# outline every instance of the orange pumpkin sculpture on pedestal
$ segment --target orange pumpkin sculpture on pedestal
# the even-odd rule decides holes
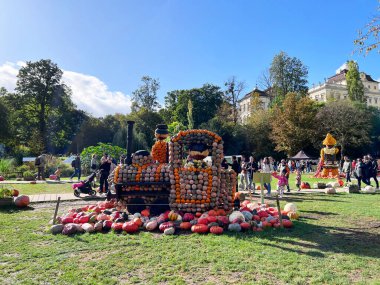
[[[337,154],[339,153],[339,149],[335,146],[337,142],[335,138],[334,138],[329,132],[323,142],[324,148],[321,149],[320,156],[320,160],[317,171],[314,177],[325,178],[335,178],[339,177],[339,161],[337,158]]]
[[[153,159],[159,163],[167,163],[168,161],[168,153],[167,142],[164,140],[168,137],[169,133],[168,130],[168,126],[164,124],[160,124],[156,126],[157,128],[155,131],[155,136],[157,140],[155,144],[153,145],[152,150],[152,155]]]

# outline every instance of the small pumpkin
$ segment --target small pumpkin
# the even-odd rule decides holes
[[[181,230],[190,230],[192,226],[193,225],[189,222],[182,222],[179,227],[180,227]]]
[[[145,210],[141,211],[141,215],[145,217],[149,217],[150,215],[150,210],[148,209],[143,209]]]
[[[335,188],[331,187],[330,188],[326,188],[325,191],[326,194],[336,194],[336,192]]]
[[[19,195],[19,191],[15,189],[13,189],[11,193],[12,196],[14,197],[18,197]]]
[[[145,228],[147,229],[145,230],[151,231],[155,230],[157,228],[158,224],[156,220],[152,220],[154,221],[151,221],[147,223]]]
[[[84,231],[88,233],[91,233],[95,231],[93,230],[95,230],[93,225],[89,223],[83,223],[85,224],[81,224],[83,225],[81,226]]]
[[[168,216],[169,220],[174,221],[176,221],[178,217],[178,215],[175,211],[171,211]]]
[[[116,223],[114,222],[111,227],[112,230],[117,232],[122,230],[123,224],[124,223]]]
[[[30,202],[29,196],[23,195],[19,196],[14,200],[15,205],[20,208],[23,208],[28,206]]]
[[[174,227],[174,223],[172,222],[164,222],[166,223],[162,223],[159,227],[160,231],[163,232],[164,232],[165,229],[172,227]]]
[[[210,233],[212,234],[219,235],[223,233],[223,228],[218,226],[212,226],[210,229]]]
[[[166,229],[165,228],[164,233],[166,235],[173,235],[175,232],[175,228],[174,227],[170,227]]]
[[[285,220],[282,221],[283,223],[284,228],[291,228],[293,225],[292,221],[288,220],[283,219]]]
[[[199,218],[198,220],[198,224],[202,224],[207,225],[209,222],[210,221],[206,218]]]
[[[297,212],[297,206],[293,203],[287,203],[284,207],[284,211],[287,212]]]
[[[189,222],[195,218],[193,214],[189,213],[185,213],[183,217],[183,221],[185,222]]]
[[[239,232],[241,231],[241,227],[240,224],[236,223],[232,224],[229,224],[228,229],[230,231],[235,232]]]
[[[194,225],[191,227],[191,231],[195,233],[207,233],[208,231],[208,226],[204,224],[196,224],[198,225]]]
[[[123,230],[128,233],[134,233],[138,231],[138,226],[133,222],[127,222],[123,224],[122,229]]]
[[[249,223],[245,222],[241,223],[240,226],[242,231],[248,230],[252,227],[251,226]]]
[[[286,215],[292,220],[298,220],[299,218],[299,214],[295,212],[290,212]]]

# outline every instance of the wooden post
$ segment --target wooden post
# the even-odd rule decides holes
[[[263,176],[260,176],[260,183],[261,187],[260,185],[261,193],[261,203],[263,206],[264,202],[264,189]]]
[[[57,203],[56,206],[54,215],[53,220],[53,225],[55,225],[57,215],[60,202],[61,197],[58,197]]]
[[[280,227],[283,228],[283,224],[281,210],[279,201],[279,197],[277,193],[276,198],[277,207],[279,215]]]

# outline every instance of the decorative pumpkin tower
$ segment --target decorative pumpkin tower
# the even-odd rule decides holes
[[[155,136],[157,140],[153,146],[152,149],[152,155],[154,160],[159,163],[167,163],[168,161],[168,153],[167,142],[164,140],[169,136],[168,127],[166,124],[160,124],[156,126],[155,135]]]
[[[337,158],[337,154],[339,153],[339,149],[335,146],[337,142],[335,138],[334,138],[329,132],[323,142],[324,148],[321,149],[320,156],[320,160],[317,172],[315,176],[322,178],[335,178],[339,177],[339,170],[338,172],[339,165],[339,161]]]

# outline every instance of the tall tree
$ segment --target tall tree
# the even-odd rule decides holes
[[[348,71],[346,75],[347,87],[349,99],[353,101],[363,102],[365,101],[364,94],[364,86],[360,78],[359,67],[357,63],[353,61],[349,61],[347,62],[348,66]]]
[[[144,108],[149,111],[154,111],[161,106],[158,102],[157,92],[160,88],[160,84],[158,79],[154,79],[148,76],[143,76],[141,80],[142,80],[142,85],[140,85],[138,89],[132,92],[133,97],[132,98],[133,103],[132,107],[132,111],[136,111],[142,108]]]
[[[71,100],[71,92],[69,88],[61,82],[62,72],[57,65],[50,60],[42,60],[35,62],[28,62],[19,71],[16,89],[16,95],[13,99],[15,109],[19,116],[19,123],[25,127],[24,138],[35,137],[39,140],[44,151],[51,151],[49,142],[55,143],[59,136],[67,138],[66,132],[57,132],[58,128],[62,130],[66,122],[68,112],[74,109],[74,105]]]
[[[369,23],[366,24],[364,28],[359,30],[358,33],[358,38],[354,40],[354,44],[359,47],[355,50],[358,52],[367,54],[373,50],[377,50],[380,54],[380,48],[379,50],[380,44],[380,4],[377,9],[377,14],[374,15]]]
[[[286,153],[290,156],[295,154],[302,149],[305,149],[312,146],[312,138],[315,137],[316,132],[315,117],[318,110],[318,106],[316,102],[307,97],[304,97],[298,100],[296,93],[290,93],[285,96],[282,106],[275,106],[273,110],[273,116],[271,120],[271,124],[272,130],[271,137],[276,146],[274,150],[287,152]]]
[[[316,124],[318,127],[318,133],[315,137],[317,138],[316,145],[320,145],[323,138],[328,131],[337,139],[337,143],[341,146],[341,152],[344,156],[349,151],[355,148],[364,147],[370,143],[371,118],[371,112],[368,111],[365,106],[346,100],[340,100],[338,101],[330,102],[319,110],[316,116]]]
[[[269,70],[270,72],[270,77],[273,83],[274,95],[276,97],[280,97],[284,98],[287,93],[291,92],[296,93],[302,96],[306,95],[308,90],[307,83],[308,69],[301,61],[301,60],[295,57],[289,57],[285,52],[281,51],[279,54],[275,55],[273,59]]]
[[[193,113],[193,105],[191,100],[189,100],[188,103],[188,110],[187,114],[188,124],[188,129],[192,129],[194,128]]]
[[[200,88],[196,88],[188,90],[177,90],[169,92],[165,98],[165,105],[166,109],[171,110],[173,118],[171,118],[185,126],[189,126],[188,117],[187,119],[188,103],[190,99],[192,101],[193,111],[194,128],[198,128],[203,123],[207,122],[216,115],[223,102],[223,93],[217,85],[205,84]]]
[[[225,100],[230,104],[231,108],[232,117],[234,125],[236,125],[238,121],[238,102],[240,98],[241,94],[245,87],[245,83],[241,81],[237,81],[236,77],[234,76],[233,76],[225,82],[226,89],[224,93],[225,95]]]

